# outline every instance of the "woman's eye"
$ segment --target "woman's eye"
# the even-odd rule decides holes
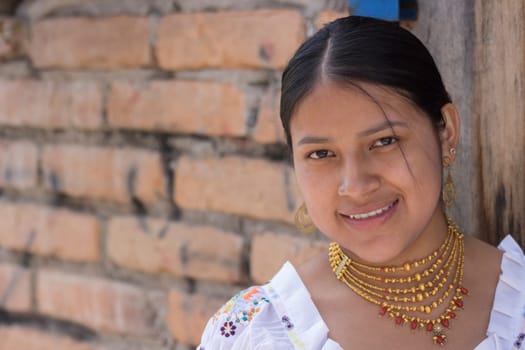
[[[315,151],[308,154],[308,158],[313,159],[320,159],[333,156],[335,154],[331,151],[325,150],[317,150],[319,151]]]
[[[390,145],[395,143],[399,140],[395,137],[383,137],[385,138],[381,138],[375,141],[370,148],[382,147]]]

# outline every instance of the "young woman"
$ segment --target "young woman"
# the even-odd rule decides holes
[[[454,163],[459,136],[459,119],[431,55],[415,36],[395,24],[368,18],[352,16],[334,21],[305,42],[290,61],[282,77],[281,118],[292,154],[296,177],[305,203],[299,212],[303,228],[312,225],[332,241],[326,253],[297,268],[287,262],[268,285],[252,287],[236,295],[211,318],[202,337],[201,350],[240,349],[428,349],[441,345],[449,349],[519,349],[525,341],[525,258],[519,246],[508,236],[497,249],[461,232],[458,226],[445,215],[444,206],[453,200],[453,183],[448,175],[443,182],[442,175]]]

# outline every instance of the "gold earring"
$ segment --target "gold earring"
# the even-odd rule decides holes
[[[317,229],[316,228],[308,214],[307,208],[306,207],[304,203],[296,210],[294,217],[294,223],[295,225],[299,230],[300,231],[305,234],[309,234],[315,231]]]
[[[443,156],[443,166],[446,170],[446,174],[444,183],[442,191],[442,198],[446,208],[450,208],[454,204],[456,195],[456,190],[455,185],[450,172],[451,158],[447,156]],[[456,152],[451,152],[454,153]]]

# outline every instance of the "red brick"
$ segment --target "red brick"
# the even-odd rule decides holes
[[[23,54],[27,46],[27,29],[23,22],[17,18],[0,16],[0,61],[12,59],[19,57]]]
[[[26,312],[30,311],[31,307],[30,282],[30,273],[26,268],[12,264],[4,263],[0,265],[0,309],[5,309],[9,311],[20,312]],[[1,344],[0,345],[0,349],[2,349]]]
[[[323,10],[325,11],[320,12],[317,18],[316,25],[317,29],[320,29],[325,25],[339,18],[345,17],[351,14],[347,11],[346,11],[345,11]]]
[[[241,136],[245,134],[245,124],[244,120],[245,106],[244,96],[234,84],[199,81],[154,81],[149,83],[137,84],[132,84],[125,82],[117,82],[112,84],[108,105],[108,119],[111,126],[117,128],[179,132],[216,135]]]
[[[175,340],[186,344],[197,345],[200,343],[201,335],[210,317],[227,301],[219,298],[200,295],[191,295],[178,291],[172,290],[169,295],[168,321],[170,330]]]
[[[49,129],[65,128],[94,129],[100,126],[102,122],[102,88],[100,84],[95,82],[81,81],[68,82],[48,81],[14,80],[16,81],[0,81],[0,124],[19,127],[33,127]]]
[[[276,87],[271,87],[263,97],[260,104],[257,118],[257,122],[253,134],[253,139],[261,143],[274,143],[278,142],[285,143],[286,139],[280,118],[280,113],[279,109],[280,101],[280,94]]]
[[[39,255],[55,257],[66,260],[88,262],[98,261],[100,254],[99,246],[100,234],[100,225],[95,216],[76,212],[66,209],[56,209],[40,205],[0,202],[0,211],[2,215],[0,222],[0,246],[17,251],[29,251]],[[28,242],[32,244],[28,249]],[[34,235],[33,241],[30,239]]]
[[[160,14],[173,11],[174,4],[172,0],[128,0],[122,1],[92,0],[88,1],[80,0],[39,0],[27,2],[17,8],[16,14],[21,17],[33,21],[40,18],[62,16],[65,14],[84,14],[87,16],[99,17],[120,15],[124,14],[138,16],[145,16],[151,14]],[[17,0],[7,0],[13,2]]]
[[[232,233],[225,232],[209,226],[192,226],[180,223],[172,223],[161,220],[126,217],[111,219],[108,226],[107,251],[108,257],[120,266],[148,273],[168,273],[182,277],[189,277],[202,280],[209,280],[227,282],[238,282],[241,278],[241,265],[243,242],[242,238]]]
[[[90,146],[83,146],[68,144],[49,145],[44,148],[42,158],[42,165],[46,188],[54,191],[68,194],[77,197],[87,197],[97,199],[115,201],[123,203],[135,197],[145,202],[152,202],[165,197],[163,172],[160,155],[154,152],[140,149],[121,149]]]
[[[30,43],[30,53],[34,66],[38,68],[55,69],[107,69],[140,67],[149,65],[151,60],[150,47],[150,19],[142,17],[133,17],[117,16],[119,17],[95,18],[57,18],[44,20],[33,23],[32,30],[32,37]]]
[[[298,198],[296,194],[292,170],[284,164],[262,160],[230,156],[222,158],[193,159],[186,157],[181,157],[176,165],[175,176],[174,196],[177,204],[185,209],[209,210],[265,219],[278,220],[288,222],[293,221],[293,212],[298,205]]]
[[[0,350],[12,350],[16,349],[25,350],[93,350],[97,349],[94,345],[87,343],[76,341],[70,338],[51,333],[47,333],[41,330],[19,326],[2,326],[0,329]]]
[[[324,252],[328,255],[328,245],[326,242],[316,241],[303,237],[292,237],[268,232],[255,236],[252,242],[252,249],[250,259],[250,271],[252,279],[257,283],[265,283],[278,271],[284,262],[289,261],[296,266],[316,255]]]
[[[259,10],[257,11],[245,11],[210,13],[175,14],[164,17],[161,21],[158,33],[157,50],[157,56],[161,67],[167,69],[237,68],[282,68],[305,37],[305,26],[304,21],[300,13],[292,10]]]
[[[38,151],[35,145],[26,141],[18,141],[12,142],[0,140],[0,186],[5,187],[12,187],[20,189],[25,189],[35,187],[37,186],[37,173]]]
[[[69,274],[48,270],[40,270],[37,277],[37,303],[39,312],[45,315],[79,323],[99,331],[120,334],[129,334],[135,336],[144,336],[151,335],[154,331],[155,312],[149,304],[146,292],[132,285],[99,278]]]

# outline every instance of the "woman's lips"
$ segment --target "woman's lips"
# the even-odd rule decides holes
[[[349,219],[357,221],[375,218],[388,211],[392,208],[397,204],[399,200],[397,199],[391,203],[388,204],[383,207],[368,212],[356,214],[340,214],[343,216]]]

